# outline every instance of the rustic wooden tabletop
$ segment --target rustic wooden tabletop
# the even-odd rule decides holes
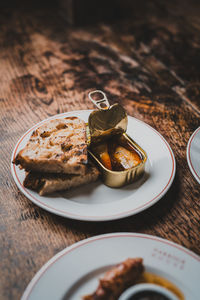
[[[36,9],[2,9],[0,15],[0,93],[1,135],[0,162],[1,166],[0,247],[0,299],[19,299],[28,283],[41,266],[59,251],[76,242],[95,235],[112,232],[138,232],[158,236],[176,242],[200,255],[200,211],[199,207],[200,191],[199,185],[190,172],[186,158],[186,147],[191,134],[200,124],[200,41],[199,4],[196,8],[170,7],[166,10],[152,2],[149,13],[139,13],[131,20],[125,20],[112,24],[102,24],[75,28],[68,26],[55,7]],[[165,196],[156,204],[138,215],[115,221],[90,223],[72,220],[54,215],[36,206],[19,191],[12,177],[10,170],[11,154],[16,143],[23,133],[39,121],[59,113],[75,110],[90,109],[94,108],[88,99],[88,92],[95,89],[105,90],[112,103],[119,102],[129,114],[145,122],[160,132],[169,143],[175,155],[177,166],[174,182]]]

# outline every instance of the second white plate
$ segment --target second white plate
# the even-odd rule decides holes
[[[92,221],[101,221],[118,219],[130,216],[138,213],[148,208],[158,201],[167,192],[173,181],[175,173],[175,160],[174,155],[169,145],[163,137],[155,129],[143,122],[133,117],[128,117],[128,126],[127,133],[146,151],[148,158],[146,165],[145,174],[140,180],[135,183],[119,189],[115,189],[107,187],[99,180],[98,182],[80,187],[73,190],[55,194],[47,197],[41,196],[37,193],[23,187],[23,181],[26,173],[11,163],[11,171],[14,179],[18,187],[23,194],[34,203],[48,211],[61,216],[79,220]],[[38,127],[49,120],[47,119],[30,128],[20,139],[15,146],[12,156],[12,161],[20,150],[24,148],[29,139],[32,132]],[[71,116],[76,116],[87,122],[91,110],[85,110],[83,111],[74,111],[54,116],[50,119],[61,118]]]
[[[198,300],[199,298],[200,257],[187,249],[169,241],[154,236],[134,233],[114,233],[102,235],[87,239],[77,243],[65,249],[57,254],[44,265],[34,277],[26,289],[21,300],[36,300],[40,299],[57,300],[81,300],[83,296],[94,292],[98,285],[98,281],[109,268],[129,258],[139,257],[143,258],[146,271],[156,274],[168,280],[177,286],[183,294],[186,300]]]
[[[197,128],[191,136],[188,142],[187,149],[187,161],[190,169],[197,182],[200,183],[200,127],[198,128]]]

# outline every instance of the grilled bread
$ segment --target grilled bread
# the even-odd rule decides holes
[[[48,173],[28,172],[27,174],[24,181],[24,186],[33,190],[37,191],[41,196],[49,194],[58,191],[67,190],[72,188],[75,187],[92,182],[97,180],[99,176],[99,172],[97,168],[92,164],[89,162],[86,167],[83,175],[73,174],[52,174]]]
[[[81,299],[86,300],[117,300],[123,291],[125,290],[132,285],[134,285],[144,271],[143,261],[142,258],[128,258],[128,259],[107,271],[102,279],[100,279],[99,284],[96,290],[93,294],[85,296]]]
[[[76,117],[68,117],[61,119],[56,119],[46,122],[33,132],[25,148],[20,151],[14,161],[15,164],[28,171],[32,171],[50,173],[82,174],[85,174],[86,170],[87,158],[86,129],[85,122]]]

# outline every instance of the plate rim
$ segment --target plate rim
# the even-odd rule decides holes
[[[192,134],[189,139],[187,146],[187,150],[186,152],[187,156],[187,160],[189,167],[190,170],[192,174],[198,183],[200,184],[200,177],[195,170],[195,169],[192,163],[191,154],[191,146],[192,142],[195,137],[197,133],[200,129],[200,125]]]
[[[65,248],[56,254],[51,258],[38,270],[29,283],[23,293],[21,300],[28,300],[34,287],[40,279],[53,264],[58,260],[72,251],[80,247],[98,240],[103,240],[109,238],[114,238],[114,237],[118,238],[127,237],[138,238],[142,238],[166,244],[175,248],[183,252],[184,252],[184,254],[188,255],[194,259],[199,263],[200,263],[200,256],[185,247],[178,244],[174,242],[157,236],[140,233],[122,232],[115,232],[113,233],[108,233],[94,236],[77,242]]]
[[[12,162],[16,154],[17,150],[19,146],[22,141],[26,136],[28,134],[36,128],[46,122],[57,117],[61,117],[73,113],[77,114],[82,113],[88,113],[94,110],[88,109],[90,110],[76,110],[54,115],[41,121],[34,125],[25,132],[19,139],[15,145],[12,153],[11,160],[11,173],[14,180],[21,193],[25,195],[28,199],[36,205],[49,212],[63,217],[81,221],[99,222],[104,221],[110,221],[125,218],[139,213],[147,209],[153,205],[161,199],[167,192],[171,186],[173,182],[175,176],[176,170],[176,163],[174,154],[169,144],[166,140],[158,131],[148,124],[139,119],[128,115],[128,117],[132,118],[138,122],[148,127],[160,137],[167,147],[172,161],[172,171],[168,181],[165,186],[160,193],[146,203],[136,208],[130,209],[128,211],[112,215],[102,216],[87,216],[73,213],[64,211],[59,209],[53,208],[42,202],[29,192],[29,190],[25,188],[20,181],[17,175],[16,170],[16,166]]]

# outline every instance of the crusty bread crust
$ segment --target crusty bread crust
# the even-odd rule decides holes
[[[85,169],[85,171],[83,175],[67,174],[52,174],[46,173],[28,172],[25,178],[24,182],[24,186],[33,190],[37,191],[41,196],[49,194],[58,191],[67,190],[72,188],[75,187],[92,182],[97,180],[99,176],[99,172],[97,168],[92,164],[88,163]]]
[[[14,161],[15,164],[20,166],[26,170],[49,173],[83,174],[84,174],[86,168],[87,160],[86,126],[84,121],[76,117],[67,117],[62,119],[57,119],[51,120],[42,125],[33,132],[25,148],[20,151]]]

